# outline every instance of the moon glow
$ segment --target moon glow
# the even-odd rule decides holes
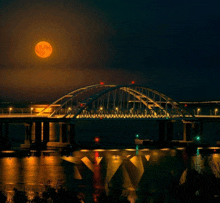
[[[42,41],[38,43],[37,44],[35,47],[35,51],[36,55],[40,57],[41,58],[46,58],[50,56],[52,52],[52,47],[49,43],[45,41]]]

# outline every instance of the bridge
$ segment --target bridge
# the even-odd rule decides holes
[[[111,85],[97,84],[77,89],[63,96],[44,109],[38,114],[12,114],[12,112],[0,115],[1,118],[11,117],[37,117],[60,118],[83,119],[94,119],[98,118],[115,119],[123,119],[134,118],[138,119],[142,118],[181,119],[193,118],[194,116],[188,112],[184,108],[180,108],[178,103],[169,97],[155,90],[143,86],[135,85]]]
[[[34,142],[39,143],[43,141],[47,143],[49,142],[49,122],[58,122],[62,125],[60,132],[60,143],[74,143],[75,131],[75,125],[78,120],[134,120],[157,120],[159,123],[159,139],[164,140],[166,134],[168,140],[172,140],[173,122],[178,120],[183,122],[184,126],[184,140],[190,139],[188,131],[192,127],[197,129],[197,134],[201,129],[201,119],[219,119],[220,115],[202,115],[197,110],[197,114],[190,112],[182,105],[166,95],[157,91],[141,85],[129,84],[131,85],[106,85],[104,83],[83,87],[75,90],[63,96],[39,112],[34,112],[34,108],[31,108],[31,113],[25,114],[20,112],[14,113],[10,108],[8,114],[4,113],[0,114],[0,137],[3,133],[2,129],[3,125],[5,129],[4,131],[7,137],[8,127],[8,123],[17,123],[21,122],[25,124],[26,128],[26,133],[25,142],[28,147],[33,141],[31,138],[32,128],[35,127],[35,138]]]

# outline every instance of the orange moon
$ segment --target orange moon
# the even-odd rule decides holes
[[[35,51],[36,55],[42,58],[46,58],[50,56],[52,52],[52,47],[49,43],[45,41],[42,41],[38,43],[37,44],[35,47]]]

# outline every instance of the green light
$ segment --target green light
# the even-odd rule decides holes
[[[136,146],[136,154],[137,156],[139,152],[138,149],[139,151],[139,146],[137,144]]]
[[[139,135],[137,133],[136,138],[139,138]]]
[[[199,141],[200,140],[200,136],[196,136],[196,140]]]

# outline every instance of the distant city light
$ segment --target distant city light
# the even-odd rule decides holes
[[[135,84],[135,81],[132,81],[131,84]]]
[[[100,82],[100,85],[104,85],[104,82]]]

